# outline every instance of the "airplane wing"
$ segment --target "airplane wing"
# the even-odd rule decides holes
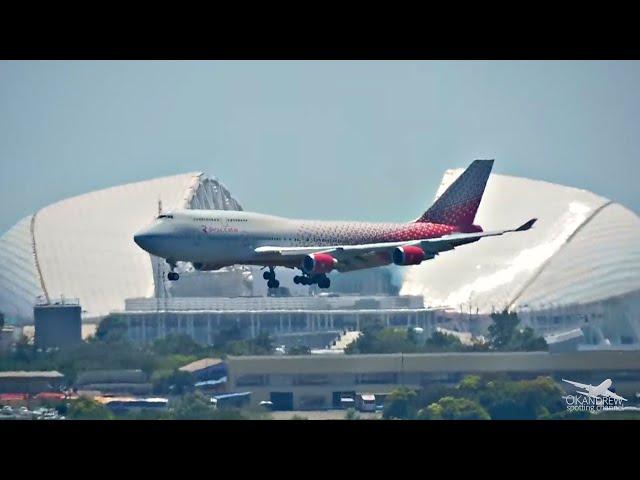
[[[512,232],[529,230],[537,219],[532,219],[515,229],[470,233],[463,233],[448,235],[437,238],[406,241],[373,243],[370,244],[300,247],[263,246],[255,249],[256,254],[277,255],[290,260],[303,257],[313,253],[328,253],[338,260],[336,269],[341,272],[384,265],[391,263],[393,248],[407,246],[417,246],[423,249],[425,253],[425,260],[431,259],[443,251],[453,250],[455,247],[477,241],[484,237],[497,236]]]
[[[623,401],[627,401],[627,399],[616,394],[608,390],[607,390],[601,395],[608,397]]]
[[[576,387],[584,389],[587,389],[592,386],[591,385],[583,384],[581,383],[563,379],[561,380],[572,385]]]

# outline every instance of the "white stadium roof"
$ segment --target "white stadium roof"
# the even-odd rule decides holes
[[[37,298],[53,299],[61,296],[80,299],[84,318],[101,317],[114,310],[123,308],[125,298],[152,296],[155,291],[151,258],[132,241],[133,233],[152,220],[157,213],[160,199],[164,209],[191,208],[241,210],[241,206],[218,180],[196,172],[123,185],[93,192],[57,202],[21,220],[0,239],[0,310],[9,316],[25,321],[33,319],[33,305]]]
[[[530,218],[539,218],[532,230],[483,240],[442,254],[433,260],[406,269],[401,294],[424,294],[425,305],[484,312],[506,307],[542,309],[564,305],[590,303],[640,290],[640,217],[626,208],[588,191],[530,179],[491,174],[475,222],[487,230],[518,226]],[[436,197],[444,191],[463,170],[455,169],[446,172]]]

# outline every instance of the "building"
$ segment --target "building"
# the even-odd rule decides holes
[[[138,413],[142,411],[165,411],[168,409],[169,401],[167,398],[159,397],[126,397],[104,396],[97,396],[92,399],[104,405],[116,414],[133,413]]]
[[[241,210],[240,204],[217,179],[195,172],[117,186],[66,199],[45,207],[20,221],[0,238],[0,307],[9,321],[33,324],[33,307],[38,297],[50,304],[53,297],[79,298],[83,308],[83,320],[100,319],[110,312],[124,307],[124,299],[134,297],[171,296],[172,282],[164,282],[165,262],[151,257],[131,241],[135,232],[153,220],[158,213],[160,200],[162,209],[191,208]],[[214,279],[221,276],[207,272],[194,272],[190,265],[179,264],[179,271],[189,270],[181,275],[182,293],[194,282],[189,277],[198,277],[198,294],[213,295],[219,287]],[[242,291],[242,275],[237,275],[235,291]],[[229,286],[221,285],[220,291],[228,290]]]
[[[86,371],[78,374],[74,387],[78,392],[97,392],[109,394],[149,395],[152,391],[152,385],[149,380],[147,374],[138,369],[132,369],[128,370],[98,370]]]
[[[491,174],[475,222],[487,230],[516,226],[530,218],[539,218],[534,227],[523,234],[498,237],[479,242],[439,255],[436,259],[406,269],[400,294],[425,295],[425,305],[445,308],[465,314],[485,314],[506,308],[517,311],[524,323],[544,335],[572,330],[589,324],[589,331],[585,333],[585,341],[590,344],[640,348],[640,216],[621,205],[588,191],[531,179]],[[436,197],[442,193],[463,170],[455,169],[446,172]]]
[[[178,370],[191,373],[198,382],[201,382],[213,380],[218,380],[223,377],[227,377],[227,365],[223,360],[216,358],[204,358],[188,364]]]
[[[199,343],[214,344],[216,335],[224,330],[237,327],[244,338],[251,338],[262,332],[268,332],[279,344],[294,345],[303,342],[311,348],[325,348],[344,330],[359,330],[365,321],[381,320],[388,326],[418,326],[430,330],[434,328],[436,322],[434,312],[424,307],[421,296],[383,296],[321,295],[302,297],[168,298],[163,300],[160,310],[155,299],[131,299],[126,301],[126,310],[112,313],[113,317],[121,318],[127,322],[129,338],[135,342],[146,343],[171,334],[187,334]]]
[[[263,401],[271,401],[277,410],[339,408],[341,397],[364,393],[375,394],[379,399],[400,385],[424,392],[437,385],[454,385],[468,374],[504,374],[514,380],[529,379],[542,375],[550,375],[559,382],[563,378],[595,385],[608,378],[613,380],[617,392],[632,399],[640,389],[640,351],[592,351],[567,353],[528,352],[408,354],[296,356],[255,356],[229,357],[229,391],[251,391],[251,406],[256,407]]]
[[[12,326],[0,327],[0,353],[9,351],[15,342],[15,330]]]
[[[76,345],[82,342],[81,322],[81,309],[78,299],[69,300],[62,299],[55,300],[50,303],[39,303],[34,306],[35,336],[34,341],[37,348],[47,349],[48,348],[62,348]]]
[[[6,371],[0,373],[0,393],[12,393],[37,394],[43,392],[56,391],[60,391],[64,384],[64,375],[57,371]]]

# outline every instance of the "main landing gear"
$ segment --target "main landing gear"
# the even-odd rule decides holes
[[[324,274],[318,274],[311,276],[306,275],[298,276],[294,276],[293,280],[295,284],[310,285],[317,284],[320,289],[325,289],[330,287],[330,279]]]
[[[265,271],[263,274],[263,279],[267,280],[267,284],[268,288],[272,289],[273,288],[278,288],[280,284],[280,283],[277,279],[276,280],[274,267],[269,267],[269,271]]]
[[[170,266],[170,271],[167,276],[168,280],[171,281],[175,281],[179,280],[179,275],[178,273],[174,271],[176,266],[175,262],[173,262],[167,261],[167,262]]]

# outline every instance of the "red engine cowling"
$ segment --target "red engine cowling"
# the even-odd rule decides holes
[[[301,267],[304,272],[308,274],[317,274],[328,273],[332,271],[337,261],[335,258],[328,254],[319,253],[317,254],[310,254],[304,257]]]
[[[397,265],[407,266],[408,265],[417,265],[421,263],[425,258],[425,253],[420,247],[412,246],[404,246],[395,248],[392,255],[393,262]]]

